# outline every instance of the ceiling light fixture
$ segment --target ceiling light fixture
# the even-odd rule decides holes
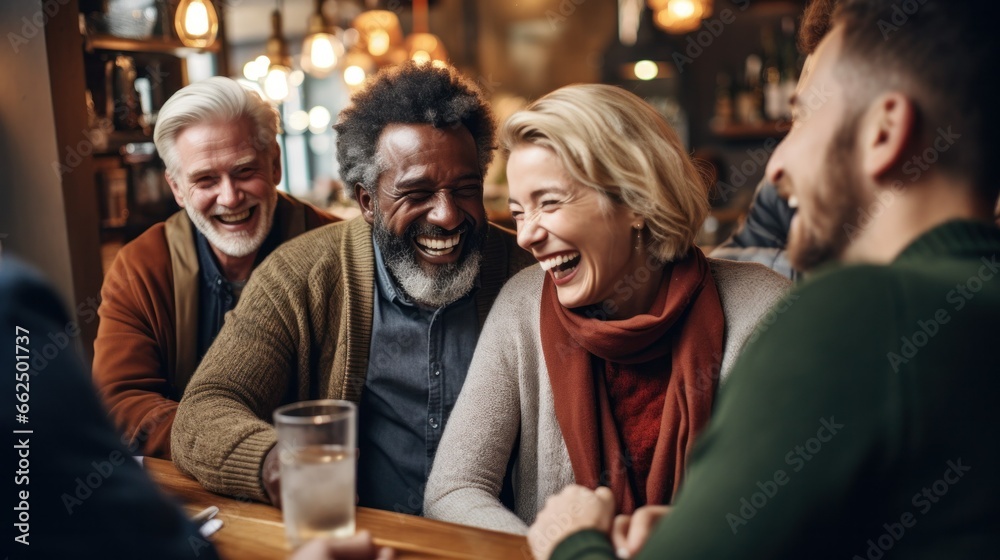
[[[291,62],[288,52],[288,46],[282,34],[282,12],[283,0],[278,0],[276,9],[272,13],[271,17],[272,23],[272,36],[267,40],[266,53],[270,63],[262,85],[266,96],[273,101],[280,102],[288,98],[291,89],[289,83],[291,71]]]
[[[302,69],[312,76],[319,78],[325,77],[331,73],[345,53],[345,47],[342,39],[343,29],[330,25],[322,10],[325,0],[315,0],[315,9],[308,21],[308,30],[303,45],[301,63]]]
[[[356,17],[351,26],[360,33],[358,45],[380,63],[385,62],[391,62],[403,41],[403,32],[397,15],[393,11],[377,9],[369,9]],[[373,7],[375,2],[369,2]]]
[[[219,27],[219,16],[211,0],[181,0],[175,12],[174,25],[178,37],[185,46],[200,48],[210,47],[216,40]]]
[[[408,58],[418,63],[426,63],[445,64],[447,59],[447,52],[440,38],[429,32],[429,13],[427,0],[413,0],[413,33],[407,38],[406,43]]]
[[[678,34],[688,33],[699,28],[703,20],[711,16],[713,9],[713,0],[648,0],[648,4],[655,12],[654,21],[658,27],[669,33]]]

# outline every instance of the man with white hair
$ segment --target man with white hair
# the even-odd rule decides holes
[[[221,328],[226,313],[234,307],[253,269],[278,245],[306,231],[336,221],[333,217],[276,190],[281,177],[281,154],[276,138],[280,118],[275,108],[231,79],[216,76],[178,90],[162,107],[154,135],[155,144],[166,166],[166,178],[181,210],[122,248],[105,278],[93,369],[94,378],[114,420],[136,454],[170,458],[170,433],[176,408],[191,376]]]

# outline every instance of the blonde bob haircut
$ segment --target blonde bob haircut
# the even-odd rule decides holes
[[[708,191],[698,171],[686,153],[678,136],[659,113],[639,97],[618,87],[596,84],[565,86],[548,94],[507,119],[500,133],[501,146],[507,155],[519,145],[530,144],[547,148],[554,152],[572,179],[601,193],[609,204],[623,204],[643,217],[649,233],[647,242],[651,255],[663,262],[669,262],[684,256],[690,248],[709,211]]]

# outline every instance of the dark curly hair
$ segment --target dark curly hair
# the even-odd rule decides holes
[[[382,166],[377,157],[377,148],[380,136],[388,124],[430,124],[438,128],[462,124],[469,131],[476,142],[480,171],[484,175],[493,157],[496,125],[489,105],[478,88],[453,68],[408,62],[379,72],[373,77],[363,90],[352,96],[352,105],[341,112],[339,121],[334,127],[338,135],[337,152],[341,176],[350,193],[354,192],[353,187],[360,183],[369,193],[374,193]]]

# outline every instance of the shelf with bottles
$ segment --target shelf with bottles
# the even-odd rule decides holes
[[[790,99],[795,90],[801,65],[800,57],[795,44],[795,23],[793,17],[785,17],[780,20],[780,33],[776,34],[774,26],[766,25],[761,28],[761,54],[753,53],[746,57],[740,72],[732,74],[719,72],[716,78],[715,109],[710,124],[711,131],[717,137],[730,140],[759,140],[783,137],[789,128],[791,113]]]
[[[712,124],[711,129],[714,135],[719,138],[729,140],[763,140],[771,138],[779,139],[783,138],[790,128],[790,122],[785,120],[779,121],[765,121],[757,123],[732,123],[721,125]]]
[[[95,0],[79,0],[81,18],[80,28],[84,38],[85,52],[105,51],[123,53],[143,53],[169,55],[179,57],[199,53],[219,53],[223,49],[222,42],[215,40],[219,30],[219,14],[211,0]],[[182,25],[174,20],[183,20]]]
[[[179,40],[160,37],[136,38],[119,37],[107,34],[89,33],[85,38],[85,48],[87,52],[102,51],[129,53],[140,53],[169,55],[182,58],[188,55],[204,53],[218,53],[222,45],[218,42],[204,48],[196,48],[183,45]]]

